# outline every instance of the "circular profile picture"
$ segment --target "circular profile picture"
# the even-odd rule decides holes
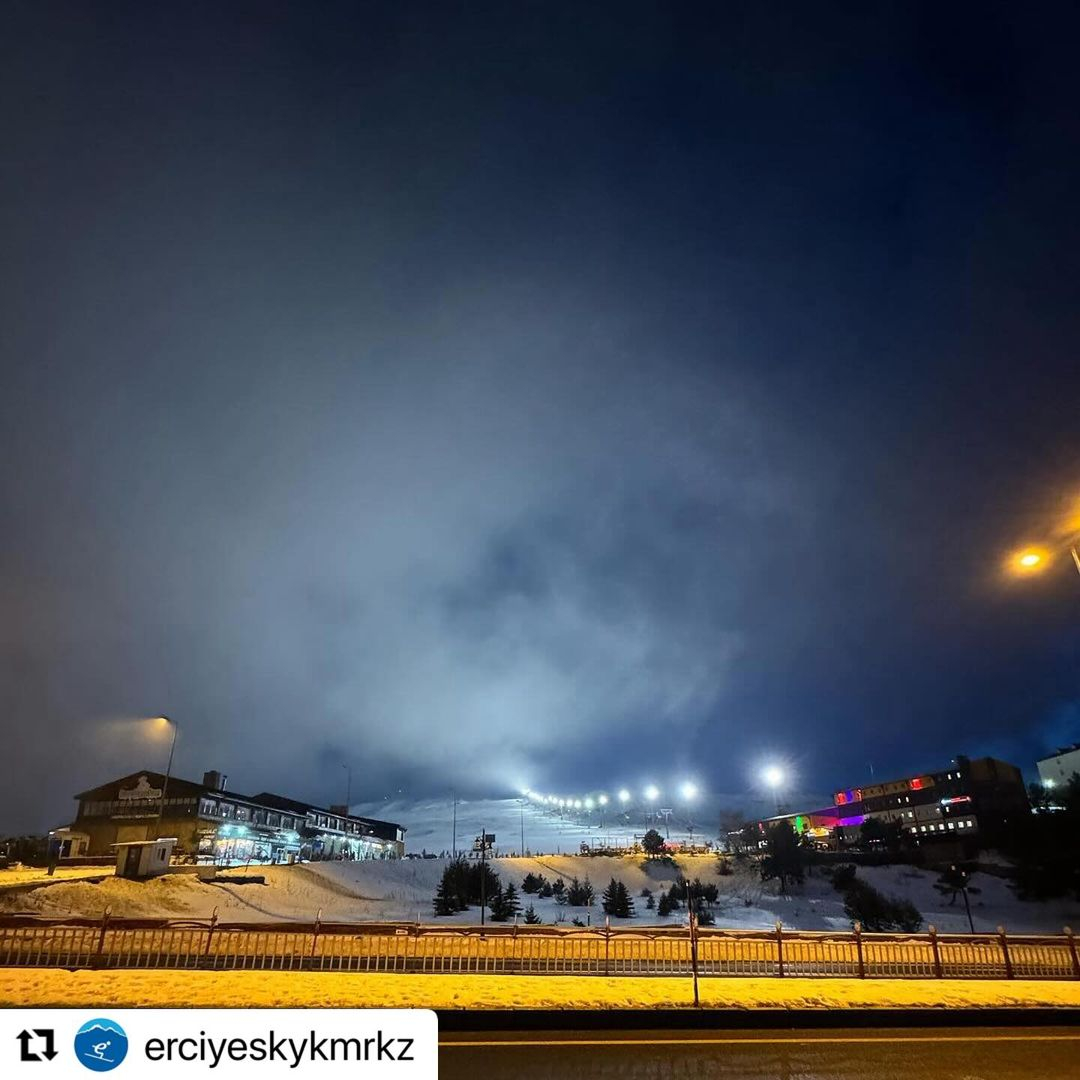
[[[99,1018],[89,1021],[81,1026],[76,1033],[74,1043],[76,1057],[81,1064],[93,1071],[105,1072],[116,1068],[125,1058],[128,1048],[128,1039],[122,1027],[113,1021],[107,1019]]]

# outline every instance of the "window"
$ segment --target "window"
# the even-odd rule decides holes
[[[290,816],[282,815],[280,824],[282,829],[291,830],[293,827],[293,820]]]
[[[250,811],[248,807],[238,806],[236,809],[235,817],[237,821],[243,821],[245,822],[250,820]]]
[[[199,813],[203,816],[216,816],[217,812],[217,804],[215,800],[207,798],[201,798],[199,805]]]
[[[266,813],[266,823],[272,827],[278,827],[281,823],[281,819],[279,814],[273,813]]]
[[[220,816],[225,819],[230,820],[234,818],[236,809],[234,805],[232,804],[222,802],[220,805]]]

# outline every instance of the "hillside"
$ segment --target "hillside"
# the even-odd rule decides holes
[[[267,884],[202,884],[193,875],[170,875],[142,884],[109,877],[97,885],[75,880],[9,896],[0,895],[0,910],[53,916],[74,915],[99,916],[108,906],[114,916],[156,916],[172,918],[208,918],[216,909],[221,920],[263,922],[287,920],[312,921],[320,911],[324,921],[370,921],[479,922],[479,909],[436,920],[430,904],[446,860],[438,859],[389,862],[320,863],[259,869]],[[718,877],[714,857],[698,856],[678,859],[679,872],[717,883],[721,896],[715,910],[717,927],[768,929],[779,919],[788,927],[811,930],[848,928],[841,898],[819,871],[789,896],[778,895],[773,882],[763,886],[754,867],[746,865],[730,876]],[[502,880],[519,885],[527,872],[565,879],[589,877],[599,894],[612,876],[624,882],[635,899],[637,919],[612,921],[616,925],[674,924],[684,915],[677,913],[663,920],[647,909],[639,893],[646,887],[657,893],[671,884],[675,875],[669,864],[648,863],[641,857],[554,856],[494,859],[491,864]],[[1018,901],[1004,879],[977,873],[971,881],[981,891],[971,899],[976,929],[985,932],[1004,924],[1013,933],[1061,932],[1063,925],[1080,923],[1080,904],[1068,901],[1037,903]],[[968,929],[961,901],[952,906],[933,889],[936,874],[907,866],[861,868],[858,874],[885,893],[911,899],[927,921],[945,933]],[[589,918],[593,924],[604,921],[598,898],[591,910],[559,907],[552,898],[521,897],[532,904],[545,923]]]

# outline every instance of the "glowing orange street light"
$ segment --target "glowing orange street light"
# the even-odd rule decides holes
[[[1009,563],[1012,572],[1019,575],[1028,575],[1043,571],[1049,566],[1051,559],[1050,552],[1044,548],[1028,547],[1017,552],[1010,558]]]

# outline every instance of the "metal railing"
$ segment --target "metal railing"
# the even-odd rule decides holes
[[[475,926],[390,923],[223,923],[216,919],[187,921],[113,918],[107,913],[100,919],[53,920],[32,916],[0,917],[0,966],[126,969],[274,970],[421,973],[633,975],[690,975],[694,966],[688,927],[590,928],[518,925]],[[1054,936],[991,934],[899,934],[790,931],[777,924],[773,931],[697,929],[697,969],[700,976],[778,976],[999,979],[1080,979],[1077,943],[1070,928]]]

